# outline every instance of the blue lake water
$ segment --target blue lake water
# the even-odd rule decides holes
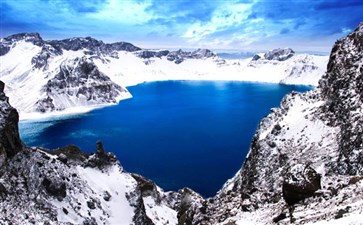
[[[175,190],[187,186],[207,197],[212,196],[219,190],[226,180],[232,177],[241,166],[248,151],[251,139],[261,119],[269,113],[270,108],[278,106],[283,96],[293,90],[304,91],[311,89],[310,87],[259,83],[239,82],[179,81],[148,82],[128,88],[134,97],[125,101],[121,101],[119,105],[99,109],[82,115],[49,120],[33,121],[24,121],[20,123],[20,132],[25,144],[32,146],[42,146],[48,148],[55,148],[71,144],[77,144],[83,151],[94,152],[96,140],[101,140],[106,150],[115,153],[125,170],[142,175],[153,180],[165,190]]]

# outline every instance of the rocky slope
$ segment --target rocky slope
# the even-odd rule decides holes
[[[21,33],[4,38],[0,40],[0,79],[6,83],[5,92],[10,98],[11,104],[19,110],[21,119],[32,118],[33,114],[47,115],[51,112],[65,113],[70,112],[82,112],[93,108],[116,103],[123,99],[132,97],[125,87],[147,81],[166,80],[241,80],[279,83],[317,85],[317,81],[325,71],[327,57],[296,54],[290,49],[279,49],[268,52],[258,60],[224,60],[208,49],[199,49],[191,52],[180,50],[175,51],[163,50],[150,50],[142,49],[126,42],[118,42],[109,44],[89,37],[47,41],[42,39],[38,33]]]
[[[270,114],[262,121],[252,141],[250,151],[242,167],[233,178],[226,183],[221,191],[213,198],[206,200],[202,209],[192,204],[187,212],[188,224],[271,224],[275,223],[284,224],[294,223],[298,224],[315,223],[322,221],[340,224],[363,224],[363,197],[363,95],[363,22],[351,34],[335,43],[331,53],[326,74],[322,78],[317,89],[302,94],[292,93],[286,96],[281,103],[280,108],[272,109]]]
[[[177,224],[177,214],[176,209],[181,206],[177,199],[182,199],[187,190],[182,190],[178,193],[165,193],[158,187],[150,181],[138,175],[131,174],[124,171],[112,153],[105,153],[102,143],[98,142],[95,154],[83,154],[78,147],[72,145],[51,151],[39,148],[31,148],[24,146],[19,137],[18,128],[18,115],[16,110],[10,106],[8,99],[3,92],[4,83],[0,81],[0,209],[0,224]],[[169,195],[173,196],[170,200]]]

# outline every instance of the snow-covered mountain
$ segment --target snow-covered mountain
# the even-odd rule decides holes
[[[103,105],[114,104],[123,99],[132,97],[125,87],[147,81],[168,80],[236,80],[296,84],[316,85],[320,77],[324,74],[328,57],[303,54],[296,54],[290,49],[276,49],[263,55],[241,60],[232,60],[222,59],[208,49],[200,49],[190,52],[179,50],[175,51],[163,50],[145,50],[125,42],[106,44],[90,37],[45,41],[36,33],[21,33],[4,38],[0,40],[0,79],[6,83],[5,93],[10,97],[11,104],[19,110],[22,119],[28,118],[43,112],[52,113],[82,112]]]
[[[25,147],[19,137],[17,124],[19,119],[17,111],[12,107],[4,93],[4,82],[0,83],[0,224],[184,224],[188,225],[201,224],[310,224],[363,224],[363,51],[363,22],[351,34],[335,43],[331,53],[326,73],[315,90],[300,94],[292,93],[283,98],[280,108],[272,109],[270,114],[262,121],[252,141],[250,151],[240,170],[224,186],[215,197],[204,199],[188,188],[175,192],[164,192],[151,181],[138,175],[125,172],[112,154],[104,151],[102,144],[98,141],[95,154],[86,154],[81,152],[78,147],[72,145],[51,151],[45,149]],[[8,51],[5,46],[2,51]]]

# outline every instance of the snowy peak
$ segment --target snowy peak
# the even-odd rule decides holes
[[[86,49],[89,51],[93,51],[96,53],[101,54],[110,54],[110,52],[115,51],[125,51],[132,52],[136,51],[141,50],[140,48],[135,46],[130,43],[124,42],[119,42],[108,44],[106,44],[99,40],[90,37],[82,38],[76,37],[78,38],[72,38],[61,40],[56,40],[48,41],[48,45],[49,44],[56,48],[60,48],[66,50],[76,51]]]
[[[36,103],[36,110],[40,112],[47,112],[57,110],[57,111],[74,106],[83,105],[87,102],[95,105],[99,104],[116,103],[121,92],[128,92],[110,80],[110,78],[98,70],[97,66],[89,59],[82,57],[63,61],[60,66],[60,70],[58,74],[56,74],[54,78],[50,79],[43,88],[43,90],[46,95],[43,99],[38,100]]]
[[[13,43],[18,41],[25,40],[25,41],[33,43],[34,45],[38,45],[38,46],[42,45],[44,41],[41,37],[39,33],[21,33],[17,34],[11,35],[7,37],[6,37],[0,41],[7,43]]]
[[[291,48],[287,48],[283,49],[277,48],[279,49],[275,49],[264,54],[264,58],[268,60],[273,60],[284,61],[288,59],[294,55],[295,53]]]
[[[208,49],[198,49],[194,51],[190,52],[179,49],[180,50],[174,51],[164,50],[156,51],[146,50],[142,50],[136,53],[137,56],[144,59],[157,58],[166,57],[168,61],[172,61],[176,64],[180,64],[181,63],[186,59],[202,59],[216,57],[217,55],[210,50]],[[148,64],[151,61],[147,61]]]
[[[258,54],[253,56],[252,61],[263,60],[271,60],[284,61],[290,58],[295,55],[295,52],[290,48],[283,48],[285,49],[277,48],[279,49],[274,49],[267,52],[263,54]]]
[[[29,42],[37,46],[42,46],[44,43],[43,39],[40,37],[39,33],[18,33],[20,34],[16,34],[0,39],[0,56],[2,56],[8,53],[12,47],[14,47],[15,44],[20,41],[24,41]]]

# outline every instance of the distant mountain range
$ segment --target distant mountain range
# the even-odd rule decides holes
[[[15,106],[20,112],[21,118],[28,118],[48,112],[56,113],[79,112],[110,104],[115,104],[122,99],[132,97],[125,87],[147,81],[166,80],[235,80],[294,84],[317,85],[317,82],[324,73],[328,57],[303,54],[296,54],[290,49],[277,49],[253,58],[234,60],[223,59],[213,52],[207,49],[200,49],[193,51],[146,50],[125,42],[119,42],[108,44],[90,37],[44,41],[38,33],[22,33],[9,36],[0,40],[0,58],[1,62],[0,79],[6,83],[5,93],[10,97],[11,104]],[[289,53],[288,57],[277,57],[285,55],[285,50]]]

